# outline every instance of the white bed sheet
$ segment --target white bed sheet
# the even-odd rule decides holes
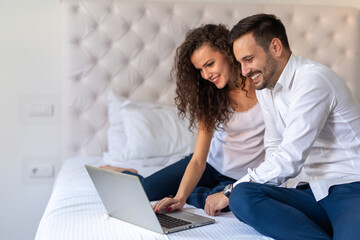
[[[167,235],[163,235],[155,233],[113,218],[108,216],[104,207],[84,167],[85,164],[96,166],[103,164],[103,158],[99,157],[77,157],[69,159],[65,162],[55,182],[52,194],[38,228],[35,240],[51,240],[64,239],[69,240],[74,239],[78,240],[103,239],[111,240],[114,239],[169,239],[173,240],[192,239],[243,239],[260,240],[271,239],[260,234],[250,227],[237,220],[232,213],[224,213],[219,216],[215,217],[216,223],[207,226],[196,228]],[[161,166],[143,167],[138,169],[140,173],[146,176],[158,170]],[[206,215],[202,209],[197,209],[189,205],[185,205],[185,211],[194,212],[201,215]]]

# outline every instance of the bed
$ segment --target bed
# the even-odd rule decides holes
[[[178,120],[173,100],[175,85],[169,79],[175,47],[183,40],[187,30],[205,23],[223,23],[230,28],[243,17],[260,12],[273,13],[280,17],[287,28],[290,44],[294,53],[320,62],[328,66],[344,79],[357,99],[359,100],[359,13],[357,9],[342,7],[293,5],[247,4],[236,2],[167,2],[104,0],[61,0],[61,12],[63,32],[62,81],[62,136],[63,164],[55,182],[52,193],[38,228],[36,236],[36,240],[61,239],[251,239],[269,239],[235,218],[232,213],[224,213],[217,217],[215,224],[167,235],[158,234],[109,217],[84,167],[85,164],[96,166],[110,164],[118,166],[136,168],[142,175],[147,176],[193,151],[194,135],[187,131],[187,122]],[[185,210],[205,215],[203,210],[186,205]]]

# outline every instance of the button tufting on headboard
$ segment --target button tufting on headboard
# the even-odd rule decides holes
[[[62,0],[63,41],[63,107],[62,111],[63,125],[63,158],[78,155],[100,155],[107,149],[106,136],[108,124],[107,117],[107,92],[113,87],[117,94],[134,99],[173,105],[175,85],[169,80],[175,47],[184,39],[187,30],[203,23],[223,23],[230,28],[242,18],[249,15],[261,12],[273,13],[282,19],[287,28],[291,48],[295,54],[314,59],[330,67],[344,79],[359,100],[359,37],[359,15],[356,9],[341,7],[259,4],[252,5],[235,2],[230,3],[150,2],[115,0]]]

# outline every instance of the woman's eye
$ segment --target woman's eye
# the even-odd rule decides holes
[[[210,62],[210,64],[209,62],[207,66],[209,67],[213,65],[214,63],[215,62]]]

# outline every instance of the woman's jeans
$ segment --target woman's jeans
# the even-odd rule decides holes
[[[186,168],[193,154],[190,155],[176,162],[145,178],[138,174],[127,171],[123,172],[125,173],[138,176],[149,199],[151,201],[159,200],[165,197],[174,196],[176,195],[178,189]],[[204,208],[206,199],[210,195],[215,193],[222,192],[224,188],[227,184],[234,183],[236,180],[225,176],[221,174],[210,165],[211,164],[206,163],[206,168],[201,178],[196,187],[187,200],[187,203],[199,208]],[[228,207],[222,210],[225,211],[229,211]]]

